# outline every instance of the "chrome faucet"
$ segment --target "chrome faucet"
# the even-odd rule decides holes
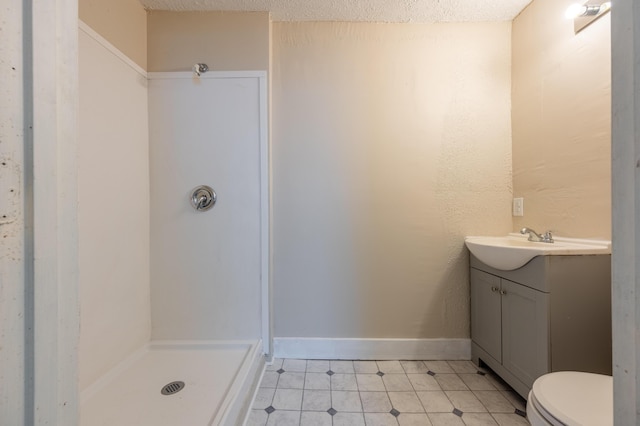
[[[537,232],[530,228],[525,227],[520,230],[520,234],[529,234],[528,240],[535,242],[554,243],[553,237],[551,231],[546,231],[543,235],[539,235]]]

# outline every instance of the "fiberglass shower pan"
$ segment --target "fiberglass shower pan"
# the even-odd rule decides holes
[[[261,370],[262,364],[256,361],[260,359],[261,347],[257,342],[176,342],[167,341],[152,343],[134,354],[85,391],[82,396],[82,425],[103,426],[220,425],[234,425],[241,422],[251,397],[255,379]]]
[[[266,96],[266,72],[208,72],[198,76],[191,73],[150,73],[148,82],[151,197],[151,343],[126,360],[83,393],[82,425],[156,426],[167,425],[235,425],[243,421],[264,364],[264,354],[268,352],[268,182]],[[216,192],[215,202],[203,188]]]

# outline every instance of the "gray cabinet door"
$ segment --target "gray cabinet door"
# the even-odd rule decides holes
[[[549,339],[548,294],[540,292],[516,283],[502,279],[502,316],[503,366],[530,388],[537,377],[549,372]]]
[[[470,272],[471,298],[471,316],[472,322],[471,333],[473,342],[475,343],[492,356],[497,362],[502,362],[501,315],[500,278],[472,268]]]

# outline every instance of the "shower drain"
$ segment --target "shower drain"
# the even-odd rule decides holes
[[[161,394],[164,395],[172,395],[180,391],[185,387],[185,383],[181,381],[174,381],[164,386],[161,390]]]

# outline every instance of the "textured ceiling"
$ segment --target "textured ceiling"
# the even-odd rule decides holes
[[[273,21],[356,21],[379,22],[467,22],[490,21],[510,21],[522,11],[532,0],[140,0],[144,7],[150,10],[196,11],[270,11]]]

